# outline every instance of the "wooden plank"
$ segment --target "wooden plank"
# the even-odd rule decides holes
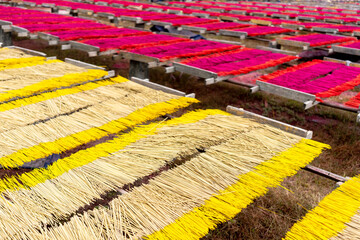
[[[337,29],[332,28],[320,27],[312,27],[311,29],[316,32],[331,33],[335,34],[338,33],[339,30]]]
[[[299,20],[313,21],[317,20],[313,17],[305,16],[297,16],[296,19]]]
[[[360,37],[360,31],[354,31],[353,34],[355,37]]]
[[[279,10],[278,9],[268,8],[263,9],[266,11],[279,12]]]
[[[29,35],[29,31],[26,29],[21,27],[15,26],[12,27],[13,31],[15,31],[17,35],[17,36],[22,37],[28,37]]]
[[[175,3],[177,4],[173,4],[174,7],[183,8],[187,7],[183,4]]]
[[[350,61],[349,66],[355,67],[359,67],[360,69],[360,63],[357,63],[351,62]]]
[[[38,37],[41,39],[43,39],[49,42],[47,43],[50,45],[58,45],[60,42],[59,37],[46,33],[42,32],[38,32]]]
[[[115,17],[115,15],[111,13],[102,12],[98,12],[97,15],[97,16],[109,19],[109,20],[113,20]]]
[[[172,23],[162,21],[158,21],[152,20],[151,23],[153,25],[162,26],[166,27],[167,26],[172,26]]]
[[[203,7],[199,6],[191,6],[187,8],[197,10],[203,10]]]
[[[111,6],[117,8],[124,8],[124,5],[122,4],[116,3],[112,3]]]
[[[185,25],[181,26],[182,28],[182,29],[191,31],[200,33],[201,34],[205,33],[207,30],[207,29],[202,27],[198,27],[192,26]]]
[[[324,16],[335,17],[340,17],[340,15],[336,14],[329,13],[325,13]]]
[[[190,14],[193,16],[204,18],[209,18],[210,16],[210,14],[204,13],[200,13],[194,12]]]
[[[342,53],[352,55],[360,56],[360,49],[358,49],[346,47],[333,45],[332,48],[334,52]]]
[[[167,13],[172,14],[183,15],[183,11],[181,10],[168,9],[167,12]]]
[[[105,68],[104,67],[100,67],[92,64],[87,63],[77,60],[69,58],[65,58],[64,62],[68,63],[81,67],[88,69],[96,69],[105,70]]]
[[[208,38],[207,40],[212,41],[213,41],[229,44],[236,45],[245,46],[240,42],[232,41],[217,39]]]
[[[109,55],[113,55],[118,53],[118,50],[116,49],[109,49],[111,50],[103,51],[99,52],[98,55],[100,56]],[[90,52],[89,55],[90,56],[91,56]],[[96,56],[95,54],[94,56]]]
[[[325,22],[334,23],[343,23],[343,20],[341,19],[325,18],[324,20]]]
[[[357,14],[357,11],[353,10],[343,10],[340,12],[347,14]]]
[[[271,17],[275,18],[278,17],[276,18],[286,19],[290,19],[290,16],[285,14],[274,13],[276,14],[272,14]]]
[[[294,10],[286,10],[285,13],[293,13],[298,14],[301,12]]]
[[[228,13],[243,15],[246,15],[248,13],[244,10],[232,10]]]
[[[95,56],[100,52],[100,48],[98,47],[86,44],[74,41],[69,41],[71,48],[76,49],[87,52],[88,53],[90,57]]]
[[[158,32],[160,33],[156,33],[160,35],[165,35],[177,37],[182,38],[190,39],[190,36],[185,35],[176,33],[168,32]],[[178,28],[178,30],[181,30],[181,28]]]
[[[313,166],[312,165],[308,165],[303,169],[316,174],[334,181],[339,182],[344,182],[348,180],[348,178],[344,177],[341,176],[327,171]]]
[[[251,22],[255,24],[267,26],[271,26],[273,24],[271,23],[273,22],[264,20],[258,19],[251,19],[250,23]]]
[[[138,17],[122,16],[119,18],[122,20],[134,22],[137,24],[143,23],[145,22],[141,19],[143,18]]]
[[[157,12],[163,12],[163,9],[154,7],[149,7],[151,8],[147,8],[146,11]]]
[[[306,27],[304,26],[306,25],[296,24],[283,23],[280,25],[284,28],[287,28],[295,30],[302,30]]]
[[[121,54],[124,59],[132,60],[140,62],[148,63],[149,65],[149,67],[155,67],[159,66],[160,60],[159,58],[151,57],[152,56],[147,56],[130,52],[122,52]]]
[[[85,9],[79,9],[81,8],[77,9],[78,13],[81,14],[88,16],[90,16],[94,14],[94,11],[93,10]]]
[[[35,7],[36,5],[36,3],[34,2],[30,2],[24,1],[21,3],[25,6],[30,7]]]
[[[305,50],[306,50],[310,47],[310,43],[297,41],[294,41],[286,39],[276,39],[276,43],[282,45],[286,46],[290,46],[302,48]]]
[[[187,74],[195,76],[206,79],[211,78],[212,78],[216,79],[218,76],[216,73],[202,69],[179,63],[174,62],[173,65],[174,66],[176,71],[187,73]]]
[[[98,1],[94,3],[96,4],[94,5],[107,6],[108,6],[108,2]]]
[[[206,10],[212,12],[217,12],[221,13],[225,12],[225,10],[220,8],[210,8]]]
[[[317,12],[303,12],[303,14],[310,15],[319,15],[319,13]]]
[[[259,85],[261,91],[263,91],[268,92],[273,94],[300,102],[306,103],[310,101],[314,103],[316,102],[316,97],[315,95],[306,93],[288,88],[261,81],[256,81],[257,85]],[[305,108],[306,110],[306,105]]]
[[[59,40],[59,37],[58,37],[54,35],[42,32],[38,32],[38,35],[40,39],[49,40],[47,41],[54,40]]]
[[[265,17],[267,16],[267,14],[262,12],[252,12],[251,14],[252,16]]]
[[[52,8],[52,9],[56,7],[56,4],[52,3],[42,3],[41,6],[45,8]]]
[[[46,54],[38,51],[33,50],[20,47],[16,46],[9,46],[8,48],[21,50],[22,51],[26,53],[31,55],[38,56],[46,57]]]
[[[148,81],[150,80],[141,79],[136,77],[132,77],[131,80],[132,81],[142,85],[148,87],[152,89],[163,91],[163,92],[179,96],[186,96],[186,93],[183,92],[175,89],[171,88],[155,83]]]
[[[348,65],[348,61],[344,60],[335,59],[335,58],[324,57],[324,61],[335,62],[336,63],[340,63],[346,65]]]
[[[220,20],[225,21],[238,21],[238,18],[234,17],[226,16],[220,16],[220,18],[219,16]]]
[[[288,124],[269,118],[258,114],[247,111],[241,108],[237,108],[229,105],[228,107],[227,105],[226,111],[234,115],[241,116],[241,117],[250,118],[260,123],[267,124],[282,130],[308,139],[312,139],[313,132]]]
[[[256,46],[257,49],[259,49],[273,52],[274,53],[279,53],[288,55],[297,56],[298,54],[296,52],[283,50],[275,48],[268,47],[264,46]]]
[[[1,21],[0,19],[0,25],[2,32],[2,34],[4,34],[12,32],[13,28],[12,27],[12,23],[8,21]]]
[[[228,36],[232,36],[239,37],[241,39],[245,39],[247,37],[247,33],[246,32],[236,31],[228,30],[224,29],[220,29],[219,32],[220,35]]]

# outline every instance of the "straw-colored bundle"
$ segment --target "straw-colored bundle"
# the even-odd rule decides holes
[[[74,65],[63,62],[59,60],[49,60],[33,66],[28,67],[5,69],[0,72],[0,93],[22,88],[29,85],[34,84],[47,79],[60,77],[66,74],[73,73],[82,73],[87,71],[86,69],[78,67]]]
[[[34,66],[40,64],[42,64],[47,61],[45,57],[35,56],[30,56],[32,57],[18,58],[12,58],[8,59],[0,60],[0,70],[10,69],[27,67]]]
[[[37,170],[22,175],[19,180],[28,186],[37,179],[39,183],[29,190],[7,191],[3,193],[9,201],[15,200],[25,208],[32,209],[32,211],[17,211],[16,205],[1,204],[1,211],[6,215],[12,216],[9,222],[14,227],[16,223],[20,227],[37,225],[40,220],[46,219],[46,223],[53,221],[76,210],[82,206],[98,198],[108,190],[112,190],[134,181],[138,178],[152,173],[173,159],[191,155],[197,152],[196,148],[205,148],[224,141],[238,133],[245,131],[250,128],[249,121],[234,122],[234,119],[220,118],[213,118],[208,114],[217,114],[209,111],[195,115],[182,121],[173,121],[152,124],[135,128],[135,130],[111,141],[76,153],[67,158],[59,160],[47,169]],[[72,170],[46,182],[42,176],[55,176],[59,174],[58,169],[67,169],[70,163]],[[5,235],[12,233],[5,230],[12,228],[8,226],[0,232]],[[124,143],[138,140],[133,144],[124,146]],[[195,123],[191,122],[208,117]],[[9,177],[1,182],[10,181]],[[33,179],[32,176],[39,176]],[[65,189],[72,189],[71,192]]]
[[[297,169],[310,161],[321,152],[321,148],[326,146],[312,141],[298,143],[300,138],[277,129],[218,111],[203,111],[188,114],[164,123],[139,127],[132,132],[125,134],[114,140],[77,153],[66,159],[60,160],[43,173],[50,176],[55,176],[55,172],[45,173],[59,169],[64,169],[63,162],[73,162],[78,161],[84,164],[93,158],[93,162],[76,168],[52,180],[32,186],[30,190],[7,191],[3,193],[12,204],[2,203],[1,211],[9,222],[2,225],[4,234],[12,234],[16,228],[19,234],[10,238],[47,239],[95,239],[95,237],[103,239],[118,239],[122,236],[137,237],[148,235],[163,228],[194,208],[201,205],[214,194],[232,184],[238,184],[238,175],[255,181],[255,184],[247,184],[249,195],[236,188],[241,208],[225,207],[228,214],[221,218],[223,208],[213,216],[214,223],[209,226],[210,220],[194,221],[203,226],[201,234],[206,233],[209,228],[237,213],[252,201],[255,197],[266,193],[266,187],[276,185],[285,177],[296,173]],[[76,217],[63,226],[54,228],[41,234],[34,225],[53,223],[63,215],[68,214],[101,195],[104,191],[118,188],[139,178],[150,174],[173,159],[190,156],[197,152],[196,148],[207,150],[183,165],[162,174],[148,185],[142,186],[112,201],[110,210],[101,208],[82,217]],[[200,237],[192,227],[198,228],[197,224],[189,223],[187,227],[182,224],[181,228],[185,227],[180,238],[186,236],[190,239]],[[228,190],[231,203],[234,199],[233,190]],[[288,148],[291,148],[275,157],[274,155]],[[135,142],[130,145],[124,146],[124,142]],[[172,235],[168,238],[173,239],[180,236]],[[25,181],[29,178],[22,178],[21,182]],[[21,209],[33,209],[26,212]],[[30,184],[36,180],[29,179]],[[297,142],[294,148],[289,147]],[[105,149],[113,149],[107,153]],[[99,156],[103,157],[95,160]]]
[[[337,240],[356,239],[360,239],[360,208],[357,213],[352,217],[350,222],[348,222],[345,224],[346,226],[338,235],[330,239]]]
[[[286,235],[285,239],[355,239],[360,239],[360,177],[359,175],[349,180],[332,192],[322,200],[320,202],[317,207],[307,213],[301,220],[294,224],[294,225]]]
[[[17,127],[26,125],[40,120],[44,120],[62,114],[66,114],[81,108],[91,105],[96,102],[101,102],[109,98],[114,98],[114,96],[103,96],[107,94],[98,94],[102,89],[106,93],[106,87],[112,86],[121,83],[122,78],[116,78],[112,79],[109,79],[92,82],[70,88],[59,89],[55,91],[44,93],[26,98],[23,98],[12,101],[6,103],[0,104],[0,118],[2,122],[2,126],[0,126],[1,131],[5,131]],[[128,81],[126,78],[124,81]]]
[[[2,60],[14,58],[22,58],[31,57],[33,56],[25,53],[22,50],[16,49],[5,48],[7,47],[3,48],[0,48],[0,61]]]
[[[107,75],[107,72],[102,70],[95,70],[91,69],[83,72],[77,73],[69,73],[64,75],[60,77],[50,78],[43,80],[38,81],[36,80],[30,84],[22,82],[18,82],[12,85],[7,85],[8,83],[7,81],[3,83],[3,86],[0,85],[3,89],[3,91],[0,95],[0,102],[12,100],[16,98],[23,97],[27,97],[32,95],[38,93],[46,91],[50,91],[58,88],[72,86],[70,85],[84,83],[88,81],[93,81],[101,78]]]
[[[96,103],[88,107],[67,115],[62,115],[44,122],[33,125],[29,125],[0,133],[0,144],[1,148],[0,157],[0,164],[4,167],[14,167],[30,161],[45,157],[54,153],[60,153],[96,139],[99,139],[109,134],[118,132],[124,130],[137,124],[151,120],[167,113],[171,113],[180,108],[185,107],[192,103],[197,102],[197,100],[189,98],[180,98],[176,96],[148,89],[133,83],[127,83],[128,89],[125,90],[126,94],[100,103]],[[104,94],[106,89],[101,89],[101,94]],[[125,91],[120,88],[120,94]],[[112,91],[115,95],[119,92]],[[158,102],[158,100],[163,101],[168,102]],[[145,89],[147,91],[140,92]],[[118,89],[116,86],[114,90]]]
[[[67,89],[60,89],[54,92],[49,92],[31,97],[13,101],[0,105],[0,111],[4,109],[13,108],[9,110],[0,113],[0,118],[3,124],[0,127],[0,132],[7,131],[17,127],[29,125],[35,122],[42,121],[55,117],[59,115],[70,114],[73,112],[110,100],[115,100],[125,104],[130,101],[135,101],[135,107],[140,106],[144,106],[149,103],[154,103],[158,101],[165,101],[171,99],[172,95],[161,93],[151,90],[147,91],[139,87],[137,92],[129,94],[131,90],[139,85],[132,83],[124,83],[129,80],[119,77],[111,79],[93,82]]]

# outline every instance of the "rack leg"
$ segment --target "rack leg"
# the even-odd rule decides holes
[[[6,46],[11,46],[12,44],[12,33],[10,32],[5,32],[1,27],[0,25],[0,42],[1,42],[3,47]]]
[[[133,60],[130,60],[129,78],[132,79],[130,78],[134,77],[142,79],[149,79],[149,72],[148,63],[141,62]]]

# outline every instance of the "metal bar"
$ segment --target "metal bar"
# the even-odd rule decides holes
[[[307,166],[303,168],[303,169],[308,171],[312,173],[314,173],[318,175],[329,179],[338,182],[344,182],[348,180],[348,178],[344,177],[341,176],[330,172],[311,165],[307,165]]]

